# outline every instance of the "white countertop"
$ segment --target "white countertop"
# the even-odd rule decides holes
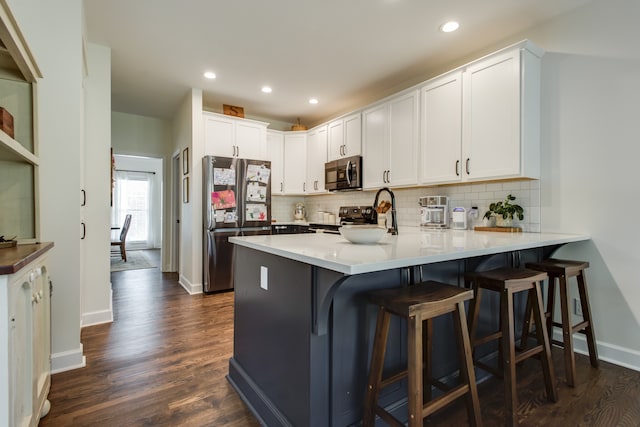
[[[459,259],[566,243],[582,241],[591,239],[588,235],[549,233],[517,233],[453,230],[430,231],[416,227],[401,227],[397,236],[387,235],[378,244],[366,245],[352,244],[340,235],[328,233],[231,237],[229,241],[236,244],[346,274],[358,274]]]

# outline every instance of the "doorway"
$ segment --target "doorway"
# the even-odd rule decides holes
[[[131,214],[131,224],[126,237],[126,250],[147,249],[162,249],[162,188],[163,180],[162,159],[145,157],[122,155],[115,155],[115,180],[113,204],[111,212],[112,227],[120,227],[123,223],[126,215]],[[119,230],[115,233],[119,235]]]

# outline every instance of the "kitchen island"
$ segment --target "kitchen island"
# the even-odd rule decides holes
[[[404,226],[397,236],[388,235],[375,245],[355,245],[334,234],[316,234],[234,237],[229,240],[235,244],[235,296],[234,351],[229,363],[229,380],[262,423],[269,426],[350,426],[360,421],[377,309],[369,304],[362,295],[369,290],[410,285],[422,280],[436,280],[464,287],[462,276],[465,271],[479,271],[506,265],[517,265],[547,257],[561,245],[588,240],[589,236],[548,233],[501,233],[451,230],[428,231]],[[457,365],[450,321],[445,315],[434,322],[434,375],[448,382],[457,369]],[[393,319],[384,369],[391,371],[402,367],[406,360],[406,326],[400,319]],[[396,383],[381,392],[381,403],[402,416],[406,402],[406,384]],[[490,309],[481,322],[487,329],[498,324],[498,302],[487,298]],[[524,301],[518,301],[515,310],[524,311]],[[494,350],[481,350],[480,355]]]

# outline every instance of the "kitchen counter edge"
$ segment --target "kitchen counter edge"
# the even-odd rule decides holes
[[[41,243],[27,244],[19,244],[13,247],[0,249],[0,275],[7,275],[16,273],[31,262],[54,247],[54,242],[39,242]]]
[[[385,245],[392,245],[396,250],[390,251],[396,255],[402,249],[410,249],[403,255],[388,256],[373,260],[361,259],[349,261],[335,255],[334,248],[347,245],[354,251],[371,245],[352,245],[340,236],[324,233],[297,235],[232,237],[228,239],[231,243],[349,275],[360,274],[386,270],[494,254],[590,240],[591,236],[582,234],[550,233],[500,233],[468,230],[464,231],[456,230],[455,233],[466,233],[471,236],[485,236],[491,244],[481,247],[461,247],[451,248],[440,253],[420,253],[420,237],[424,231],[411,227],[400,231],[399,236],[388,236]],[[453,238],[452,230],[436,231],[449,240]],[[277,236],[280,240],[272,240]]]

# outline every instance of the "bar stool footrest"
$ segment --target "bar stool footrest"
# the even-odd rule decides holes
[[[430,401],[423,406],[422,415],[423,419],[449,404],[469,392],[469,384],[461,384],[452,389],[445,395],[440,396]]]
[[[520,363],[524,360],[534,356],[544,351],[544,347],[542,345],[538,345],[538,346],[530,348],[519,353],[516,353],[515,358],[516,363]]]
[[[375,411],[376,415],[377,415],[388,424],[393,427],[404,427],[406,426],[402,423],[392,415],[381,407],[380,406],[376,406]]]
[[[381,389],[391,384],[401,380],[408,377],[408,370],[404,370],[390,376],[386,378],[381,380],[380,385]]]

